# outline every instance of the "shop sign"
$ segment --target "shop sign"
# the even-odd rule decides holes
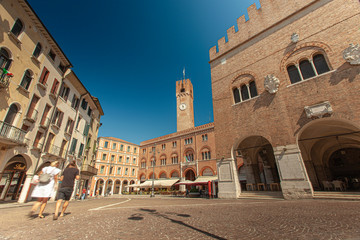
[[[26,169],[26,165],[24,164],[19,163],[15,165],[13,169],[16,170],[25,170]]]

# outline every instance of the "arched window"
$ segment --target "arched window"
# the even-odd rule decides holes
[[[162,166],[166,165],[166,156],[162,156],[160,159],[161,163],[161,165],[164,165]]]
[[[174,154],[171,156],[172,164],[178,164],[178,158],[177,154]]]
[[[328,66],[324,56],[322,54],[318,54],[313,57],[313,62],[315,67],[318,74],[319,75],[324,73],[330,71],[330,68]]]
[[[241,96],[243,101],[244,101],[250,98],[249,96],[248,87],[245,85],[244,84],[241,88]]]
[[[10,56],[10,55],[6,49],[2,48],[0,50],[0,68],[5,68],[7,71],[9,68],[11,63]]]
[[[233,94],[235,103],[237,103],[241,102],[240,93],[238,88],[234,88],[233,90]]]
[[[296,66],[295,65],[291,65],[287,67],[288,75],[289,73],[290,80],[292,84],[297,82],[301,81],[301,75],[300,77],[299,72]]]
[[[171,174],[171,178],[179,178],[179,172],[175,171]]]
[[[4,121],[6,123],[10,125],[12,125],[16,115],[17,114],[19,110],[17,106],[14,104],[12,104],[9,109]]]
[[[211,159],[211,155],[210,150],[206,149],[205,148],[202,152],[202,160],[207,160]]]
[[[27,90],[28,90],[29,87],[32,80],[32,75],[30,71],[28,70],[26,70],[22,80],[20,84],[21,86]]]
[[[14,24],[12,29],[11,30],[12,33],[17,37],[19,36],[23,29],[23,24],[21,20],[19,19],[17,19]]]
[[[185,155],[185,158],[186,162],[193,162],[194,160],[194,156],[192,151],[188,151]]]
[[[301,61],[299,65],[301,72],[302,75],[304,80],[315,76],[315,72],[314,71],[311,63],[307,60],[302,60],[304,61]]]
[[[324,55],[320,53],[318,53],[313,56],[312,60],[302,60],[299,64],[299,66],[293,65],[288,66],[287,69],[290,80],[292,84],[295,83],[320,75],[329,71],[330,71],[330,69],[328,65]],[[301,75],[298,73],[301,72]]]
[[[35,58],[38,58],[41,52],[42,48],[41,44],[39,43],[38,42],[34,50],[33,55]]]
[[[166,173],[164,172],[162,173],[161,173],[159,177],[160,179],[164,179],[167,178],[166,175]]]
[[[255,83],[255,81],[251,81],[249,84],[251,98],[252,98],[258,95]]]

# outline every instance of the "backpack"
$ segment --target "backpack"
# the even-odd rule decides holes
[[[49,173],[42,173],[39,177],[39,183],[46,184],[50,182],[52,175]]]

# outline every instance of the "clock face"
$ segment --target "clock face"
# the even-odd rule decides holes
[[[180,111],[181,110],[185,110],[186,108],[186,104],[185,103],[181,103],[179,106]]]

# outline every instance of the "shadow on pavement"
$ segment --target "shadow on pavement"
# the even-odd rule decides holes
[[[162,214],[153,209],[150,209],[140,208],[140,211],[147,212],[147,213],[157,217],[160,217],[168,220],[174,223],[184,226],[201,233],[205,235],[214,239],[225,240],[227,239],[220,237],[216,235],[205,231],[194,227],[185,223],[182,221],[173,219],[168,216],[169,215],[175,215],[180,217],[184,217],[188,218],[192,216],[191,215],[185,214],[179,214],[171,212],[168,212],[164,214]],[[137,220],[135,221],[143,220],[144,218],[142,214],[132,214],[131,217],[127,218],[130,220]]]

